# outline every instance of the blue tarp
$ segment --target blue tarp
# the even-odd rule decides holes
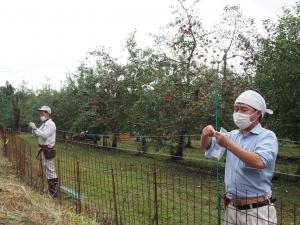
[[[80,197],[81,200],[86,199],[86,196],[80,195],[79,197],[79,194],[77,192],[70,188],[65,186],[60,186],[60,189],[64,192],[69,194],[74,198],[78,199]]]

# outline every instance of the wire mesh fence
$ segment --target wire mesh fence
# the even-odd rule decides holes
[[[224,213],[224,203],[222,198],[222,204],[218,206],[218,189],[224,194],[223,177],[220,184],[216,178],[214,169],[201,170],[200,174],[190,173],[181,173],[173,169],[167,169],[161,166],[154,157],[148,164],[137,160],[125,161],[104,158],[99,154],[82,154],[82,152],[58,150],[56,160],[56,169],[58,174],[60,190],[57,201],[72,208],[78,213],[84,213],[93,217],[102,224],[115,224],[119,225],[126,224],[188,224],[218,224],[226,222],[226,217]],[[41,161],[35,157],[39,147],[35,147],[21,136],[9,133],[7,146],[9,159],[13,164],[19,177],[32,187],[41,192],[47,192],[47,188]],[[278,185],[276,206],[278,218],[278,224],[300,224],[300,210],[298,202],[300,198],[298,191],[294,193],[293,201],[285,198],[288,194]],[[247,210],[242,210],[246,218],[259,217]],[[273,224],[266,217],[266,224]],[[297,182],[297,176],[293,182]],[[148,138],[147,143],[151,143]]]

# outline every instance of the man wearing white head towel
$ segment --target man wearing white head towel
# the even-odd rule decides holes
[[[273,114],[272,110],[266,108],[266,104],[264,99],[258,92],[251,90],[247,90],[238,96],[234,104],[234,109],[233,118],[234,122],[239,129],[231,131],[226,134],[216,131],[212,125],[208,125],[203,129],[201,137],[201,144],[202,148],[206,149],[205,156],[210,157],[216,146],[221,146],[227,150],[225,169],[225,183],[226,191],[224,199],[226,208],[224,222],[224,224],[253,225],[277,224],[277,219],[276,210],[273,202],[275,201],[272,197],[272,185],[271,181],[275,167],[275,163],[278,151],[278,143],[276,135],[271,131],[262,127],[261,120],[266,113]]]

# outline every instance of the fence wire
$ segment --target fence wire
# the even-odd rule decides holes
[[[68,206],[78,213],[84,213],[94,217],[100,224],[115,224],[119,225],[132,224],[142,225],[151,224],[175,225],[180,224],[193,225],[200,224],[218,224],[218,209],[216,187],[216,180],[214,171],[209,169],[199,172],[183,173],[173,168],[167,169],[154,159],[148,159],[149,163],[142,163],[138,160],[126,161],[119,161],[112,158],[108,159],[103,157],[99,153],[87,154],[80,152],[57,149],[56,168],[59,178],[60,191],[57,200],[61,204]],[[41,162],[35,158],[38,149],[19,135],[8,134],[9,141],[6,145],[9,159],[12,163],[19,177],[28,184],[42,193],[47,193],[46,181],[43,173]],[[288,194],[280,187],[273,186],[278,193],[276,205],[278,217],[278,224],[300,224],[299,192],[295,197],[293,202],[286,198]],[[224,212],[224,203],[222,199],[222,224],[227,221]],[[247,210],[243,212],[249,219],[256,215],[248,214]],[[221,190],[224,195],[224,184],[222,183]],[[297,176],[293,182],[299,182]],[[102,146],[103,149],[110,146]]]

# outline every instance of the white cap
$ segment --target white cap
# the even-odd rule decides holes
[[[48,106],[45,105],[43,106],[36,111],[44,111],[49,113],[50,115],[51,113],[51,108]]]
[[[273,114],[273,111],[271,109],[267,109],[266,105],[265,100],[258,92],[251,90],[247,90],[239,95],[238,97],[235,101],[235,103],[241,103],[246,104],[259,111],[261,111],[262,115],[263,117],[265,113],[272,114]]]

